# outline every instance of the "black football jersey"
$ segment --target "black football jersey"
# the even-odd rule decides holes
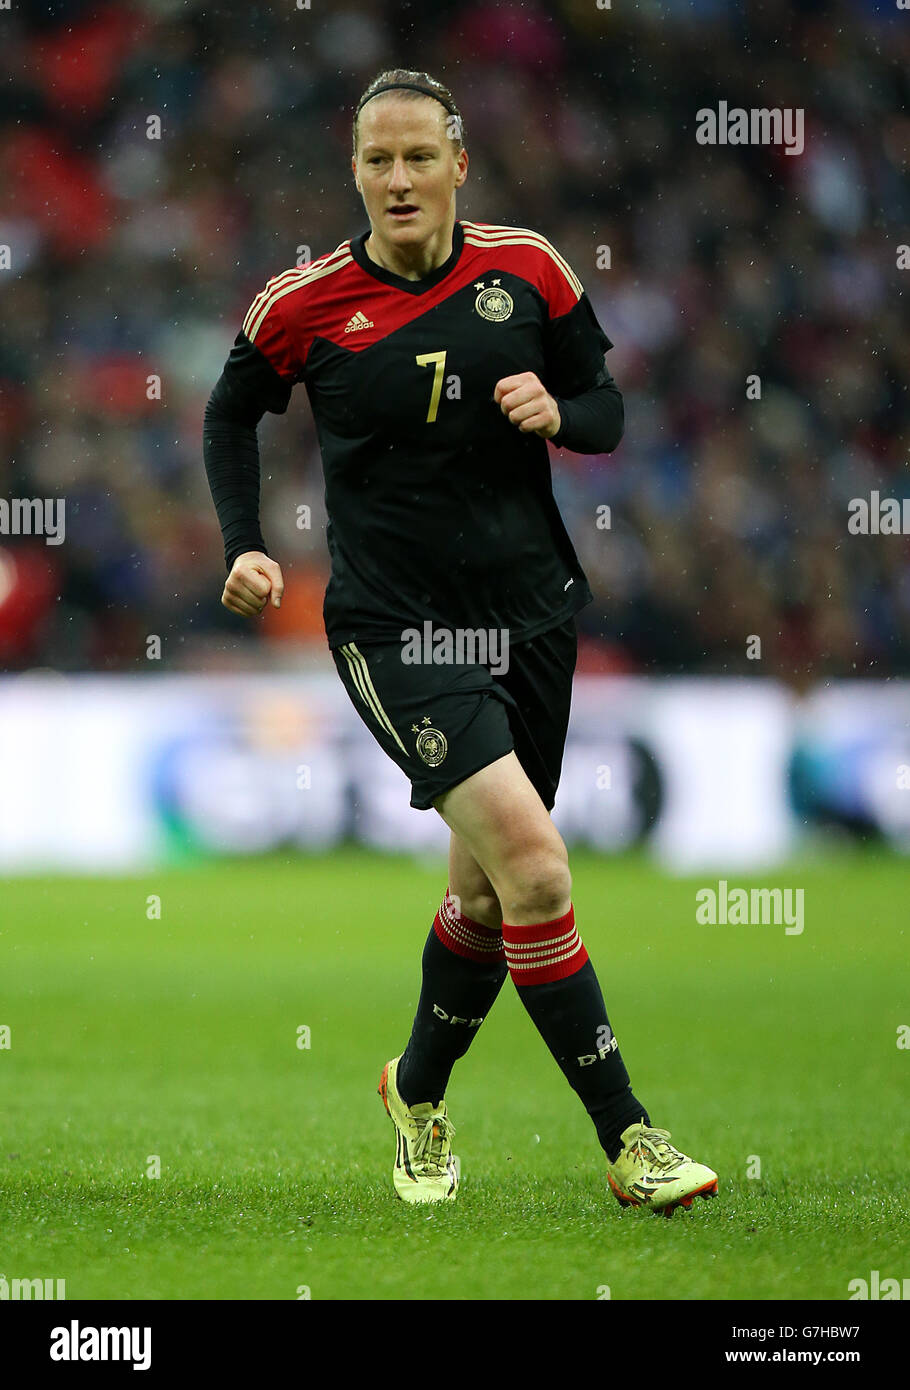
[[[512,644],[557,626],[592,599],[590,589],[553,497],[547,441],[510,423],[493,397],[497,381],[520,372],[535,372],[552,396],[570,398],[611,380],[603,356],[611,346],[577,277],[545,237],[529,229],[454,222],[452,252],[444,263],[420,280],[408,280],[372,262],[364,248],[368,230],[315,261],[272,278],[250,306],[225,371],[241,372],[252,354],[264,357],[275,373],[263,408],[283,414],[295,383],[304,383],[314,415],[324,470],[331,575],[323,606],[328,645],[398,639],[407,627],[505,629]]]

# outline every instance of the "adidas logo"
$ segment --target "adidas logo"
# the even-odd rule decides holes
[[[357,311],[348,322],[344,331],[347,333],[374,327],[374,322],[368,319],[361,311]]]

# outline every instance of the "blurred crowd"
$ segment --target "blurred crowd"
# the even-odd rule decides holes
[[[284,417],[267,416],[260,427],[263,532],[289,583],[286,604],[251,625],[222,608],[223,550],[201,458],[203,408],[253,295],[309,248],[314,259],[369,225],[350,173],[351,109],[372,75],[390,65],[425,69],[449,84],[463,112],[470,170],[457,215],[483,222],[530,226],[547,235],[577,271],[614,346],[607,363],[626,397],[626,439],[609,458],[552,451],[555,492],[596,599],[580,616],[580,670],[775,674],[800,686],[827,677],[910,673],[910,536],[852,535],[847,526],[851,498],[908,495],[910,332],[899,246],[910,239],[910,26],[902,11],[857,0],[768,0],[740,5],[694,0],[601,8],[592,0],[406,4],[283,0],[220,9],[189,0],[104,4],[70,0],[0,11],[0,247],[11,248],[0,278],[0,498],[65,498],[65,543],[0,534],[0,669],[132,671],[282,665],[325,656],[320,604],[328,574],[320,458],[304,389]],[[728,105],[805,109],[805,151],[697,143],[696,112]]]

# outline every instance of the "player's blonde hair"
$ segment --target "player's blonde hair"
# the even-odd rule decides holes
[[[388,94],[406,99],[417,100],[429,97],[441,103],[446,111],[446,133],[451,140],[456,156],[464,147],[464,128],[461,114],[449,89],[437,79],[426,73],[402,69],[391,69],[378,74],[371,80],[358,101],[353,122],[353,155],[357,155],[359,132],[359,116],[364,105],[375,97],[380,100],[386,93],[380,89],[388,87],[396,88]]]

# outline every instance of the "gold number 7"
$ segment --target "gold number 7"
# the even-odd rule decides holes
[[[429,353],[415,356],[417,364],[423,366],[435,364],[435,370],[430,403],[427,419],[428,423],[435,422],[442,388],[446,355],[446,350],[439,352]]]

